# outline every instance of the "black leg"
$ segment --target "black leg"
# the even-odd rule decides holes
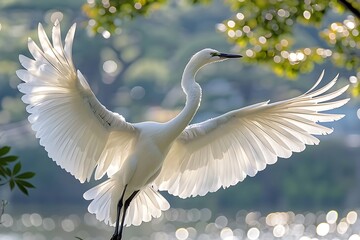
[[[116,240],[118,235],[119,223],[121,209],[123,205],[123,203],[122,198],[121,198],[118,203],[117,206],[117,215],[115,229],[114,233],[111,239],[109,240]]]
[[[122,239],[122,235],[124,224],[126,212],[131,202],[136,195],[139,191],[139,190],[135,191],[134,191],[130,197],[126,200],[124,204],[124,208],[122,218],[121,224],[117,240],[121,240]]]
[[[124,196],[127,186],[128,185],[125,185],[122,195],[117,205],[117,211],[116,224],[114,233],[111,239],[109,240],[116,240],[118,236],[119,232],[119,225],[120,215],[121,209],[123,205],[123,200]]]

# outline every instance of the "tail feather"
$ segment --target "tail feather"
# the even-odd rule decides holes
[[[93,200],[89,205],[87,210],[91,213],[96,214],[96,218],[100,221],[104,221],[105,223],[110,225],[111,223],[111,210],[112,200],[111,196],[113,191],[115,187],[114,181],[109,180],[104,182],[92,188],[86,192],[84,193],[83,197],[87,200]],[[115,216],[116,218],[116,214],[115,212]]]
[[[118,202],[124,188],[119,182],[113,179],[110,179],[86,191],[83,196],[87,200],[92,200],[88,207],[88,211],[96,215],[96,218],[100,221],[104,221],[106,224],[114,226],[116,221],[117,207]],[[144,222],[148,222],[153,218],[157,218],[161,216],[161,212],[167,210],[170,206],[166,199],[157,191],[155,190],[149,185],[140,190],[136,196],[131,202],[126,214],[124,225],[127,226],[133,225],[137,226]]]
[[[133,225],[137,226],[144,222],[149,222],[153,218],[157,218],[161,216],[161,212],[169,209],[170,206],[167,200],[157,191],[156,191],[149,185],[140,191],[136,197],[133,200],[130,205],[126,215],[125,225],[128,226]]]

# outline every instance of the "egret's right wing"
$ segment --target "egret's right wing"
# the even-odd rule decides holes
[[[24,81],[18,88],[24,95],[21,100],[28,105],[26,109],[30,114],[29,119],[37,138],[40,138],[40,144],[44,146],[49,155],[55,162],[82,182],[89,180],[96,166],[97,168],[95,177],[100,178],[106,173],[111,175],[119,169],[122,162],[128,155],[137,137],[137,131],[132,124],[126,122],[124,118],[118,114],[108,111],[96,98],[85,79],[80,72],[75,70],[71,56],[73,39],[75,32],[75,23],[70,29],[65,39],[65,46],[62,45],[60,30],[60,25],[57,21],[52,31],[52,45],[40,23],[38,30],[39,38],[42,50],[29,38],[28,47],[34,60],[21,55],[19,58],[22,65],[26,70],[22,69],[17,71],[18,77]]]
[[[299,152],[304,150],[306,145],[318,144],[319,140],[314,135],[328,134],[333,130],[317,123],[320,122],[328,122],[340,119],[345,115],[321,112],[341,107],[350,99],[332,100],[345,92],[348,86],[342,88],[330,93],[326,93],[335,83],[337,78],[318,90],[313,91],[322,78],[323,73],[314,87],[301,96],[275,103],[264,102],[229,112],[218,117],[187,127],[173,144],[165,160],[161,171],[154,183],[160,190],[166,190],[170,193],[184,198],[192,196],[204,195],[208,192],[215,192],[221,187],[225,188],[244,180],[246,176],[254,176],[257,172],[262,170],[269,164],[275,163],[279,157],[286,158],[290,157],[293,152]]]

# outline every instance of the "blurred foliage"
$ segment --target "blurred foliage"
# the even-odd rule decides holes
[[[16,187],[23,193],[28,196],[28,189],[34,187],[28,180],[34,177],[36,173],[30,172],[24,172],[20,170],[22,170],[22,166],[17,156],[7,154],[10,152],[11,148],[6,146],[0,148],[0,187],[3,186],[8,185],[12,191]]]
[[[357,72],[350,79],[354,86],[353,95],[360,95],[360,35],[359,30],[360,2],[356,0],[294,0],[272,0],[268,1],[258,0],[253,1],[237,0],[228,0],[223,3],[229,5],[235,16],[218,24],[217,29],[226,35],[230,42],[236,45],[239,51],[244,51],[247,57],[243,59],[245,62],[266,65],[275,73],[280,76],[285,76],[291,79],[296,78],[299,73],[306,73],[312,71],[315,64],[320,63],[329,58],[335,65]],[[121,32],[122,22],[140,15],[145,15],[164,4],[166,0],[153,1],[141,0],[124,1],[90,0],[82,8],[90,19],[88,23],[91,29],[108,37],[115,32]],[[294,38],[294,32],[299,30],[303,24],[318,31],[324,41],[312,43],[305,41]],[[345,20],[330,23],[324,30],[324,16],[329,14],[338,13],[343,14],[345,10],[351,13]],[[211,0],[187,0],[192,4],[202,4],[211,2]]]
[[[321,36],[327,41],[330,46],[333,46],[333,51],[332,60],[334,64],[338,66],[343,67],[357,71],[357,75],[350,78],[350,82],[352,82],[355,86],[352,91],[354,96],[360,96],[360,30],[360,22],[359,18],[355,18],[350,15],[347,19],[342,22],[336,22],[332,23],[329,27],[321,32]]]
[[[294,78],[300,73],[310,72],[314,68],[314,64],[322,62],[329,57],[335,65],[357,72],[357,83],[360,78],[360,24],[359,18],[353,17],[360,13],[360,5],[358,1],[352,0],[347,1],[327,0],[284,1],[278,0],[264,1],[258,0],[256,1],[229,1],[231,8],[235,13],[235,17],[225,21],[218,25],[218,29],[222,32],[227,35],[229,39],[241,49],[246,49],[247,61],[253,63],[259,63],[267,65],[278,75]],[[305,39],[295,39],[293,34],[301,28],[301,24],[310,27],[309,31],[318,31],[324,41],[311,44]],[[323,30],[321,30],[324,24],[324,16],[328,14],[343,13],[345,9],[354,15],[349,15],[343,22],[333,22]],[[340,2],[346,2],[353,5],[354,9],[347,8]],[[359,91],[360,87],[358,84],[354,91],[354,95]]]
[[[127,0],[123,1],[105,0],[89,0],[83,5],[82,9],[85,13],[90,19],[88,23],[89,27],[95,32],[108,36],[112,33],[119,33],[124,23],[125,22],[134,18],[138,16],[145,16],[154,11],[160,8],[166,4],[169,0]],[[185,0],[191,4],[205,4],[210,2],[213,0]]]
[[[83,5],[83,10],[90,19],[89,24],[93,30],[100,33],[104,33],[104,31],[114,32],[122,25],[122,21],[131,19],[137,16],[142,15],[146,15],[151,11],[156,9],[160,7],[167,0],[126,0],[122,1],[100,0],[88,0],[86,4]]]

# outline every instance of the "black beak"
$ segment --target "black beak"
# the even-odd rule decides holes
[[[243,55],[234,54],[220,53],[217,55],[222,58],[241,58],[242,56]]]

